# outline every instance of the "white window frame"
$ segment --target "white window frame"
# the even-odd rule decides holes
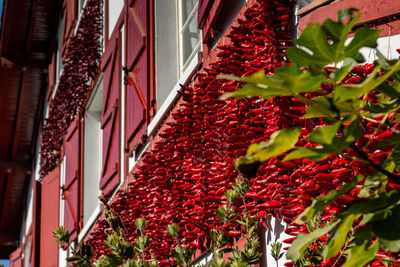
[[[179,50],[179,72],[181,77],[184,72],[185,72],[186,68],[190,65],[191,61],[200,50],[202,42],[202,33],[200,29],[199,31],[200,39],[198,43],[185,62],[184,61],[183,48],[184,46],[183,41],[184,43],[183,35],[184,37],[184,32],[189,25],[192,21],[197,19],[197,16],[199,4],[199,0],[197,0],[196,4],[191,12],[188,16],[185,22],[183,22],[182,13],[183,13],[182,8],[182,2],[181,0],[177,0],[178,27],[178,33],[179,40],[178,44]]]
[[[52,98],[53,100],[58,90],[59,82],[60,78],[62,75],[64,70],[62,60],[62,52],[64,32],[65,21],[64,16],[60,19],[60,21],[58,26],[57,35],[57,44],[55,68],[55,86],[54,90],[52,94]]]
[[[148,137],[154,135],[160,124],[167,113],[171,108],[171,107],[178,95],[178,91],[181,89],[180,84],[188,84],[193,74],[198,68],[201,62],[199,55],[202,49],[202,31],[199,30],[200,39],[199,42],[188,58],[187,62],[183,62],[183,41],[182,34],[184,30],[188,25],[193,16],[197,15],[199,2],[198,1],[187,19],[185,25],[181,26],[182,16],[182,7],[181,0],[175,0],[177,9],[177,21],[178,43],[177,51],[178,61],[178,80],[174,86],[171,89],[169,94],[162,104],[157,110],[155,115],[148,125],[147,128]],[[148,147],[147,143],[144,148],[140,151],[138,156],[135,152],[128,160],[128,170],[131,171],[139,160]],[[156,83],[156,92],[158,86]],[[157,68],[156,70],[156,76],[157,74]]]
[[[62,189],[61,191],[60,189],[60,196],[59,209],[60,207],[59,214],[59,226],[64,226],[64,214],[65,202]],[[60,166],[60,188],[63,188],[65,184],[66,166],[66,156],[64,155],[61,161]],[[65,251],[61,245],[59,248],[59,255],[58,259],[59,263],[58,266],[61,267],[66,267],[67,265],[66,258],[68,257],[66,249]]]
[[[99,201],[98,203],[87,220],[84,224],[81,230],[78,235],[78,242],[81,242],[85,237],[88,232],[92,226],[98,218],[101,212],[101,205]],[[90,107],[100,87],[103,86],[103,75],[101,74],[96,83],[94,91],[93,90],[92,95],[88,102],[87,107]],[[102,153],[102,131],[100,128],[100,149],[99,153]],[[98,177],[97,183],[93,185],[98,188],[99,186],[100,181],[100,177]],[[84,171],[87,166],[84,161],[83,167]],[[102,166],[102,155],[100,158],[100,166]],[[101,194],[100,188],[97,193]],[[84,174],[83,179],[87,179]],[[85,191],[86,190],[83,190],[83,195]],[[88,147],[83,148],[86,150],[87,148]],[[101,174],[101,169],[100,171],[100,176]],[[83,199],[84,203],[85,199]],[[85,203],[82,204],[85,205]],[[85,130],[86,133],[86,128]],[[86,127],[86,123],[85,126]]]
[[[106,10],[107,14],[107,19],[105,23],[107,23],[108,27],[108,34],[107,39],[109,40],[113,34],[114,30],[116,30],[119,18],[121,16],[121,12],[124,10],[125,2],[124,0],[117,0],[121,2],[118,2],[115,0],[106,0],[104,1],[108,1],[108,10]],[[119,5],[120,6],[114,5],[112,5],[112,3],[118,3]]]

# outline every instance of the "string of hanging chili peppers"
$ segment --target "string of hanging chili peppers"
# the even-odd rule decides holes
[[[178,109],[171,114],[167,128],[158,133],[162,140],[156,143],[154,148],[144,156],[127,190],[118,194],[112,206],[123,219],[131,240],[136,237],[134,221],[138,218],[145,218],[149,223],[144,233],[152,239],[151,247],[161,265],[172,265],[173,259],[169,252],[175,241],[166,233],[167,224],[175,223],[180,226],[179,238],[183,244],[204,251],[210,243],[209,229],[221,227],[220,221],[215,214],[217,207],[226,201],[224,194],[237,175],[233,161],[244,154],[251,143],[268,140],[271,134],[282,128],[301,127],[303,138],[312,130],[325,124],[321,119],[301,119],[305,111],[305,105],[296,98],[284,97],[265,100],[257,98],[220,100],[219,95],[237,89],[240,85],[233,81],[215,79],[216,74],[248,75],[263,68],[268,74],[284,62],[286,49],[292,44],[290,24],[293,2],[289,0],[258,0],[248,8],[227,35],[232,43],[219,46],[218,60],[200,73],[197,82],[190,86],[183,86],[180,92],[181,98]],[[250,179],[253,184],[247,196],[247,209],[251,215],[259,214],[265,222],[267,214],[280,218],[290,225],[284,232],[294,237],[285,240],[284,244],[290,244],[299,233],[308,231],[306,227],[292,224],[292,219],[310,205],[313,197],[333,189],[338,189],[346,182],[359,173],[366,175],[372,171],[367,165],[344,158],[337,154],[317,163],[302,159],[284,163],[275,158],[270,159],[260,167],[255,178]],[[364,136],[356,142],[358,147],[369,142],[366,152],[373,161],[378,163],[384,160],[390,151],[390,147],[376,148],[377,141],[389,139],[392,131],[375,123],[362,121]],[[102,220],[95,225],[90,241],[98,258],[108,252],[102,241],[106,238],[104,230],[109,226]],[[347,193],[325,209],[324,221],[357,198],[358,188]],[[366,77],[374,69],[372,64],[355,67],[347,78],[347,82]],[[236,225],[227,225],[228,232],[233,236],[241,234]],[[399,189],[400,185],[389,180],[387,190]],[[301,137],[297,145],[306,147],[313,145]],[[238,210],[244,210],[240,201],[234,206]],[[394,256],[381,250],[379,255]],[[328,92],[330,87],[324,84],[322,90]],[[369,101],[376,101],[372,92]],[[285,266],[295,266],[292,262]],[[400,129],[399,123],[393,126]],[[305,95],[311,97],[313,92]]]
[[[88,98],[89,86],[98,71],[98,66],[102,51],[101,49],[103,21],[102,14],[102,0],[88,0],[82,15],[76,35],[72,37],[66,50],[67,54],[63,61],[63,73],[60,77],[56,93],[49,107],[48,116],[45,120],[41,130],[40,151],[40,175],[42,177],[49,173],[58,165],[60,158],[59,154],[62,144],[64,136],[69,125],[73,120],[80,109],[84,107]]]

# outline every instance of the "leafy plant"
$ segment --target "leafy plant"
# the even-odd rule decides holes
[[[282,247],[282,243],[278,242],[275,242],[271,244],[271,256],[273,257],[276,262],[276,263],[278,267],[278,261],[283,257],[284,253],[282,252],[281,251]]]
[[[354,35],[351,41],[347,44],[348,37],[360,16],[360,12],[352,8],[339,10],[336,22],[328,18],[323,24],[310,23],[295,42],[296,46],[289,49],[287,54],[290,63],[276,69],[275,74],[267,76],[262,71],[240,78],[224,75],[219,78],[230,79],[245,83],[241,89],[223,96],[241,98],[259,96],[266,99],[275,97],[290,96],[302,100],[307,107],[303,119],[324,118],[325,125],[312,131],[308,136],[300,135],[300,128],[284,129],[274,134],[269,141],[251,145],[246,155],[236,161],[237,168],[246,175],[253,176],[263,161],[283,154],[283,161],[287,161],[305,158],[312,161],[321,161],[332,155],[338,154],[361,164],[369,165],[374,171],[367,175],[360,174],[337,190],[333,190],[314,199],[313,203],[298,216],[294,223],[301,224],[308,223],[323,215],[325,208],[354,188],[359,188],[359,198],[333,216],[328,221],[322,222],[314,229],[309,229],[309,233],[300,233],[287,252],[287,257],[301,265],[310,257],[310,245],[316,246],[323,235],[328,237],[325,246],[316,249],[326,263],[330,258],[345,259],[343,266],[363,266],[375,259],[375,255],[381,247],[387,251],[396,252],[400,251],[400,193],[396,191],[386,192],[385,188],[389,181],[399,182],[400,152],[399,132],[393,125],[400,121],[397,115],[400,107],[400,61],[392,61],[387,59],[377,51],[378,58],[371,73],[363,79],[349,79],[352,70],[365,59],[359,51],[362,47],[376,48],[380,31],[361,27],[354,30]],[[391,153],[381,162],[370,157],[369,142],[365,145],[358,141],[363,134],[363,125],[366,121],[374,123],[377,127],[371,139],[383,128],[392,132],[391,139],[381,143],[381,146],[391,145]],[[300,138],[312,145],[305,147],[295,145]]]
[[[100,267],[104,266],[145,267],[154,267],[159,266],[151,250],[150,253],[152,256],[150,260],[146,260],[145,252],[150,244],[150,240],[143,232],[148,223],[145,219],[140,218],[135,221],[136,228],[139,236],[131,243],[128,241],[126,231],[123,223],[121,219],[108,204],[104,198],[100,197],[100,201],[102,202],[104,209],[104,217],[111,228],[111,231],[106,232],[108,238],[104,242],[110,253],[96,260],[94,258],[94,254],[90,244],[85,242],[81,243],[78,250],[75,250],[73,246],[70,243],[70,233],[63,227],[59,227],[53,234],[57,243],[63,246],[69,246],[73,256],[67,258],[67,262],[73,262],[79,267],[86,267],[91,266]]]
[[[211,230],[210,235],[212,239],[212,243],[210,251],[212,258],[205,266],[249,266],[258,262],[261,255],[259,252],[260,246],[256,231],[258,217],[251,218],[247,211],[245,197],[250,188],[250,183],[246,178],[238,177],[235,183],[232,184],[232,189],[225,192],[227,204],[219,207],[216,211],[216,215],[222,222],[222,226]],[[146,267],[157,267],[158,263],[151,250],[149,251],[152,256],[150,260],[146,260],[146,253],[151,242],[150,238],[143,234],[148,223],[145,219],[140,218],[135,221],[138,236],[133,243],[129,243],[124,225],[121,219],[108,204],[103,197],[99,197],[104,207],[104,217],[111,228],[111,231],[106,231],[107,238],[104,242],[110,253],[96,260],[95,261],[93,251],[89,243],[82,242],[77,251],[70,243],[70,233],[63,227],[59,227],[53,234],[57,243],[63,246],[69,246],[72,253],[72,257],[67,258],[67,262],[73,262],[80,267],[94,266],[99,267],[103,266]],[[179,239],[179,226],[176,224],[171,224],[167,226],[167,232],[175,240],[175,245],[171,251],[176,266],[191,266],[194,252],[190,247],[182,245]],[[233,203],[239,199],[241,198],[245,208],[243,213],[237,212],[234,207]],[[234,237],[240,237],[244,239],[244,248],[240,249],[234,244]],[[224,254],[229,253],[229,262],[224,261]],[[240,230],[231,227],[235,224],[242,227]]]

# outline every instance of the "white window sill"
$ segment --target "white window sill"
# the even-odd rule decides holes
[[[101,213],[101,204],[99,203],[96,208],[92,213],[88,220],[79,233],[78,238],[78,243],[82,242],[83,238],[84,239],[91,228],[97,220]]]
[[[189,80],[198,67],[201,62],[200,57],[201,57],[199,53],[198,56],[194,56],[188,65],[186,69],[182,74],[180,78],[164,102],[158,110],[156,114],[148,126],[147,129],[148,136],[153,136],[156,130],[162,121],[169,110],[170,110],[171,106],[176,98],[180,89],[180,84],[186,84]]]

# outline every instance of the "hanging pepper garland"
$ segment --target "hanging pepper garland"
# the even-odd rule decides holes
[[[62,144],[64,135],[69,125],[78,113],[84,106],[88,98],[89,86],[98,70],[98,66],[102,51],[101,50],[103,21],[102,16],[102,0],[88,0],[84,10],[82,16],[76,35],[72,37],[67,48],[67,54],[63,62],[63,73],[60,78],[56,94],[50,105],[48,116],[43,125],[41,133],[40,154],[40,173],[41,177],[45,176],[55,168],[59,162],[59,154]]]
[[[292,43],[290,24],[293,2],[289,0],[258,0],[256,4],[250,6],[228,34],[232,44],[219,46],[219,59],[199,75],[199,80],[192,87],[184,86],[180,92],[182,107],[171,115],[174,121],[166,124],[170,126],[158,135],[163,139],[158,142],[153,150],[145,155],[127,190],[118,194],[112,206],[122,218],[132,241],[136,236],[134,221],[138,218],[146,218],[149,222],[145,232],[152,240],[151,247],[161,265],[171,265],[173,261],[169,251],[174,242],[166,232],[167,224],[176,223],[181,227],[179,237],[183,244],[203,250],[210,244],[209,229],[221,227],[220,222],[214,213],[218,206],[226,201],[224,194],[237,174],[232,161],[244,155],[250,143],[268,140],[271,134],[283,128],[300,127],[304,138],[316,127],[324,125],[321,119],[300,119],[305,111],[304,103],[295,98],[285,97],[264,100],[256,98],[239,100],[235,99],[219,100],[221,94],[235,90],[240,86],[236,82],[216,79],[217,74],[247,75],[264,68],[267,74],[285,61],[285,51]],[[290,225],[284,232],[294,237],[283,241],[289,245],[299,233],[308,231],[306,227],[293,224],[291,220],[310,205],[313,197],[333,189],[338,189],[355,175],[360,173],[366,175],[372,170],[364,164],[341,157],[337,154],[317,163],[302,159],[282,163],[275,156],[260,167],[256,177],[252,179],[253,186],[247,196],[247,209],[252,215],[259,214],[264,221],[266,213],[281,218]],[[376,142],[390,139],[391,131],[381,126],[377,134],[378,124],[364,121],[363,126],[364,136],[355,144],[360,146],[370,141],[367,152],[375,162],[384,161],[391,147],[376,148]],[[91,233],[91,242],[97,257],[106,254],[107,250],[103,243],[107,224],[101,219]],[[324,221],[357,198],[358,189],[354,189],[325,209]],[[364,78],[374,69],[372,64],[355,67],[347,81]],[[399,189],[400,185],[389,180],[388,190]],[[306,147],[312,145],[302,138],[297,145]],[[239,234],[234,225],[229,225],[233,237]],[[235,208],[244,210],[239,201]],[[380,251],[379,256],[393,256]],[[325,84],[322,89],[329,92],[329,87]],[[394,126],[400,130],[400,123]],[[295,266],[292,262],[285,266]],[[370,100],[374,99],[373,93]]]
[[[132,239],[135,239],[135,218],[145,217],[149,222],[145,232],[152,239],[151,247],[161,264],[171,264],[173,260],[170,255],[170,249],[173,241],[166,232],[166,226],[171,223],[177,223],[181,228],[180,239],[182,243],[202,250],[209,245],[209,229],[221,226],[214,212],[224,199],[224,193],[237,175],[232,161],[245,154],[250,143],[268,139],[272,133],[284,127],[289,127],[293,121],[302,125],[305,123],[289,111],[285,111],[283,107],[291,103],[291,99],[277,99],[265,101],[260,99],[250,99],[238,100],[234,99],[222,100],[218,99],[221,94],[237,89],[240,85],[235,82],[216,79],[215,74],[230,74],[241,76],[263,69],[269,73],[284,60],[286,48],[292,44],[290,24],[293,2],[289,0],[279,1],[258,1],[244,12],[244,16],[237,21],[239,26],[233,27],[227,36],[231,39],[231,44],[219,47],[219,60],[199,74],[199,81],[191,87],[183,87],[180,93],[182,97],[182,108],[172,114],[174,122],[168,123],[170,127],[158,134],[164,139],[155,145],[155,149],[145,156],[129,187],[125,192],[118,194],[112,207],[120,214]],[[99,221],[90,236],[97,258],[107,252],[103,242],[105,237],[104,230],[107,226],[104,221]],[[260,210],[259,205],[265,205],[267,200],[261,192],[267,181],[263,180],[256,185],[257,195],[249,197],[248,209],[253,215]],[[237,235],[239,231],[233,231],[236,225],[231,225],[230,233]],[[238,210],[241,204],[237,203]]]

